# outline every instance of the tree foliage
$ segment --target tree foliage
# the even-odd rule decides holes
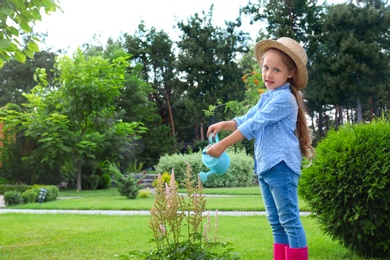
[[[49,14],[56,11],[59,7],[56,3],[56,1],[48,0],[36,0],[24,1],[4,0],[0,2],[0,18],[1,22],[0,43],[0,69],[8,61],[12,58],[14,58],[18,61],[23,63],[26,61],[26,57],[33,58],[35,52],[39,52],[39,47],[37,42],[41,41],[37,37],[33,36],[29,39],[26,46],[23,46],[19,41],[20,31],[28,34],[32,32],[32,28],[35,22],[42,20],[41,11],[43,9],[45,13]]]
[[[331,127],[336,127],[346,121],[355,122],[364,120],[368,121],[377,116],[389,105],[388,77],[389,63],[389,18],[389,8],[381,1],[350,1],[346,4],[328,6],[324,2],[321,6],[315,1],[292,0],[286,1],[259,1],[249,4],[241,10],[251,16],[252,24],[258,21],[266,22],[267,26],[263,37],[275,39],[284,36],[288,36],[297,40],[304,46],[308,54],[309,82],[308,87],[304,90],[305,100],[308,107],[313,129],[318,137],[322,138]]]
[[[28,93],[36,84],[33,78],[33,76],[37,68],[45,68],[48,82],[52,82],[54,77],[53,67],[55,60],[55,53],[47,51],[41,51],[34,54],[34,59],[27,58],[25,63],[21,63],[13,59],[6,63],[0,71],[0,107],[2,107],[9,103],[19,104],[20,106],[27,101],[23,94],[24,93]]]
[[[344,4],[330,7],[327,14],[327,18],[324,22],[324,32],[321,36],[321,42],[322,48],[317,54],[316,66],[317,74],[321,75],[321,86],[317,85],[311,90],[316,91],[314,98],[326,101],[322,103],[337,105],[346,108],[354,108],[357,114],[350,120],[362,122],[363,118],[363,105],[366,111],[372,108],[373,101],[377,104],[377,109],[371,111],[378,115],[383,108],[382,102],[388,91],[390,62],[390,56],[388,52],[390,41],[388,31],[390,24],[390,12],[383,7],[376,9],[371,6],[359,7],[352,4]],[[326,91],[321,91],[319,96],[318,88],[326,89]],[[372,119],[372,115],[368,118],[366,114],[365,119]],[[341,121],[342,116],[338,115]]]
[[[216,104],[217,101],[226,102],[230,100],[242,100],[244,96],[244,84],[241,82],[242,72],[236,61],[240,54],[245,54],[248,50],[248,35],[237,29],[241,26],[240,18],[233,22],[226,23],[226,29],[221,28],[213,25],[212,20],[213,8],[211,7],[208,13],[203,13],[203,16],[196,14],[188,19],[186,23],[183,21],[178,23],[178,27],[182,32],[180,39],[177,44],[180,51],[178,57],[178,70],[182,84],[179,93],[181,94],[179,106],[188,124],[187,128],[195,129],[194,133],[196,140],[204,140],[204,127],[210,123],[208,119],[204,116],[203,110],[208,108],[209,104]]]
[[[20,125],[25,136],[36,142],[36,147],[26,159],[32,163],[46,164],[53,168],[61,169],[68,161],[74,161],[77,168],[77,180],[76,189],[81,190],[81,164],[96,159],[97,155],[109,145],[125,145],[129,137],[136,137],[139,131],[144,130],[138,122],[130,122],[116,121],[114,104],[119,95],[125,79],[125,70],[129,65],[125,57],[119,57],[112,61],[98,57],[85,57],[80,50],[71,58],[66,56],[57,60],[56,67],[60,73],[55,80],[55,85],[48,85],[44,69],[37,69],[36,79],[39,83],[30,93],[25,95],[28,100],[25,112],[16,115],[20,118],[10,115],[5,118],[7,124]],[[108,140],[113,140],[113,135],[122,137],[122,142],[108,144]]]

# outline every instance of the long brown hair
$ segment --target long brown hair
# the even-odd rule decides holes
[[[291,86],[290,88],[292,93],[295,97],[297,101],[298,107],[298,113],[296,127],[296,134],[299,141],[301,151],[302,155],[311,161],[315,154],[315,149],[311,146],[312,142],[312,138],[311,133],[307,124],[306,116],[307,112],[306,107],[303,101],[303,96],[301,91],[299,91],[294,81],[294,77],[287,79]],[[293,60],[285,53],[277,49],[271,48],[277,51],[281,54],[282,58],[282,62],[287,66],[289,70],[297,70],[297,67]],[[267,50],[262,57],[262,62],[264,59],[264,57],[268,50]]]

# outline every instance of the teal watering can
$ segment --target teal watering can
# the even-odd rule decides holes
[[[201,182],[205,182],[210,175],[215,174],[221,175],[225,173],[229,167],[230,165],[230,159],[227,153],[223,152],[218,158],[216,157],[211,156],[207,154],[206,153],[209,147],[215,143],[219,142],[218,134],[216,134],[214,138],[212,132],[209,136],[208,141],[209,139],[209,145],[203,149],[202,156],[202,161],[204,165],[210,169],[210,171],[206,173],[204,172],[200,172],[199,175]]]

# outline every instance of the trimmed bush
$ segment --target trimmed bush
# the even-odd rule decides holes
[[[20,191],[8,191],[4,193],[4,202],[6,206],[12,206],[16,205],[23,204],[23,199],[22,195]]]
[[[52,201],[56,200],[59,194],[59,190],[58,187],[52,185],[48,186],[42,185],[34,185],[34,190],[36,193],[38,199],[39,193],[41,188],[45,188],[47,191],[44,202]]]
[[[36,191],[37,190],[31,189],[30,190],[26,190],[26,191],[22,193],[23,201],[24,204],[31,203],[33,203],[37,201],[38,195]]]
[[[235,151],[232,149],[228,149],[227,152],[230,158],[230,166],[226,173],[222,175],[211,175],[203,185],[205,187],[245,187],[253,184],[254,165],[253,158],[247,155],[244,150]],[[162,174],[164,172],[171,172],[174,168],[175,178],[179,183],[184,183],[184,176],[187,165],[186,162],[190,164],[194,173],[207,172],[210,170],[202,164],[202,152],[187,154],[180,154],[166,155],[161,157],[157,166],[156,171]]]
[[[5,192],[10,191],[18,191],[22,193],[23,192],[29,189],[31,189],[31,186],[27,185],[0,185],[0,194],[5,194]]]
[[[59,194],[59,190],[58,187],[54,186],[50,185],[52,186],[46,186],[45,189],[49,192],[46,195],[46,201],[52,201],[56,200]]]
[[[363,257],[386,258],[390,255],[390,130],[390,124],[383,120],[364,125],[345,126],[336,131],[328,132],[327,137],[320,142],[316,148],[317,154],[312,166],[303,170],[300,182],[300,193],[309,205],[313,214],[317,218],[321,228],[334,239],[338,240],[346,247]]]

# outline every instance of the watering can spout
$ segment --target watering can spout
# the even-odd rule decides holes
[[[214,170],[210,170],[210,171],[206,173],[204,172],[200,172],[199,175],[201,182],[206,182],[208,177],[209,176],[216,173]]]

